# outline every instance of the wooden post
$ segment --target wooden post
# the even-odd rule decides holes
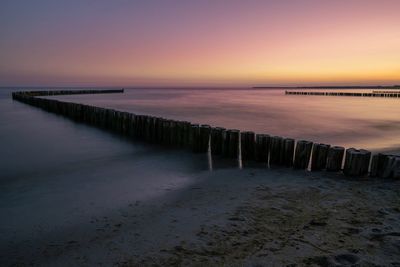
[[[332,146],[334,147],[330,147],[328,151],[327,164],[327,171],[337,172],[341,170],[342,166],[343,158],[345,149],[342,147],[336,146]]]
[[[145,136],[145,131],[146,123],[145,125],[146,117],[145,115],[140,115],[139,120],[140,121],[139,126],[139,136],[140,140],[143,140]]]
[[[256,161],[259,162],[268,164],[268,158],[270,143],[270,136],[266,134],[257,134],[256,137]]]
[[[309,141],[301,140],[297,142],[295,156],[294,164],[294,168],[299,169],[307,169],[310,161],[310,159],[312,148],[313,143]]]
[[[181,121],[177,121],[176,129],[177,147],[183,147],[183,137],[184,133],[183,122]]]
[[[114,133],[116,131],[117,127],[117,114],[115,110],[112,110],[111,123],[111,129]],[[84,120],[87,124],[88,119],[89,121],[88,112],[88,106],[85,105],[84,108]]]
[[[163,118],[157,117],[155,119],[155,143],[161,145],[162,143],[162,137],[163,135],[162,130]]]
[[[175,147],[177,142],[176,137],[177,137],[176,130],[176,121],[172,120],[169,120],[169,127],[170,131],[169,138],[170,136],[170,141],[169,143],[171,147]]]
[[[343,171],[346,176],[363,176],[367,174],[368,172],[369,165],[371,154],[371,152],[364,150],[363,149],[359,150],[352,148],[350,148],[346,150],[346,156],[345,160],[344,169]]]
[[[293,165],[294,152],[295,144],[295,140],[290,138],[286,138],[284,139],[283,140],[282,161],[283,165],[287,167],[292,167]]]
[[[192,124],[191,127],[190,141],[192,149],[193,152],[198,153],[199,151],[199,145],[200,133],[200,129],[198,124]]]
[[[106,109],[105,120],[105,127],[107,130],[111,130],[111,122],[112,110],[108,109]],[[79,111],[79,121],[83,121],[83,116],[82,112],[83,108],[80,104],[78,109]]]
[[[150,126],[151,128],[150,116],[146,116],[148,115],[144,116],[143,125],[143,141],[149,142],[150,136]]]
[[[255,136],[254,132],[250,132],[248,131],[246,132],[241,132],[240,137],[241,135],[241,157],[243,161],[254,160],[255,158]]]
[[[208,125],[201,125],[200,128],[200,134],[199,147],[199,151],[200,153],[204,153],[208,152],[209,147],[210,135],[211,131],[211,127]]]
[[[400,179],[400,156],[396,155],[398,156],[392,156],[393,160],[392,169],[392,177],[390,178],[399,179]]]
[[[224,156],[228,157],[229,158],[238,159],[240,137],[240,131],[238,130],[232,129],[226,131],[226,136],[223,149],[224,151]]]
[[[154,143],[154,132],[155,118],[152,116],[148,116],[147,123],[147,141],[150,143]]]
[[[372,156],[371,166],[370,175],[372,177],[382,177],[383,172],[384,170],[384,166],[387,155],[386,155],[379,153]]]
[[[327,165],[327,161],[328,153],[331,145],[314,143],[312,155],[312,159],[311,168],[312,171],[321,170],[325,169]]]
[[[162,129],[163,135],[163,145],[169,146],[170,144],[170,136],[171,132],[170,125],[170,121],[166,119],[164,120],[163,121],[163,131]]]
[[[190,149],[191,147],[191,123],[186,121],[182,124],[184,124],[183,129],[184,127],[184,134],[183,139],[184,147]]]
[[[128,135],[131,139],[132,138],[134,137],[134,128],[135,114],[130,113],[129,116],[129,118]],[[105,127],[108,128],[108,122],[107,124],[108,118],[108,113],[106,109],[106,116],[105,114],[106,120],[106,122]]]
[[[211,129],[211,153],[214,155],[221,155],[222,153],[223,146],[224,136],[226,133],[226,128],[216,127]]]
[[[115,112],[116,116],[115,118],[116,122],[116,125],[115,132],[119,134],[121,133],[122,129],[122,112],[118,111]],[[92,121],[92,109],[93,108],[89,107],[90,116],[89,120],[91,124]]]
[[[139,127],[140,121],[140,115],[136,115],[134,119],[135,119],[134,126],[134,135],[135,139],[138,139],[139,137],[139,131],[140,125]],[[114,124],[112,121],[112,128],[115,126],[113,126]],[[112,116],[113,118],[113,113]],[[112,120],[112,118],[110,119]]]
[[[278,165],[278,166],[283,164],[283,159],[282,155],[283,147],[283,138],[278,136],[272,136],[270,140],[271,140],[270,146],[269,164],[271,166]]]
[[[384,158],[381,173],[380,177],[383,178],[394,178],[399,179],[400,177],[400,156],[392,155],[384,155]]]
[[[226,130],[224,135],[223,136],[222,152],[222,156],[228,158],[229,158],[229,154],[230,138],[230,130]]]

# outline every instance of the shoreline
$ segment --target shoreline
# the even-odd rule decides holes
[[[196,182],[183,189],[169,191],[166,197],[147,202],[136,202],[120,208],[113,216],[109,215],[94,219],[91,227],[82,234],[71,228],[63,236],[45,237],[36,245],[35,250],[24,250],[22,245],[15,247],[14,254],[9,254],[4,264],[31,263],[35,266],[94,265],[99,264],[129,266],[169,266],[184,265],[193,266],[216,265],[242,266],[267,265],[287,265],[291,264],[324,266],[334,264],[388,265],[400,262],[398,236],[400,236],[399,182],[367,178],[360,180],[350,179],[334,174],[316,173],[278,169],[265,170],[248,168],[241,170],[225,169],[211,172],[205,171],[196,174]]]

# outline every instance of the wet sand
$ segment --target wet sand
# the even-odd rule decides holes
[[[180,190],[171,189],[165,197],[148,202],[137,201],[119,209],[113,216],[91,218],[91,227],[80,233],[68,228],[61,237],[41,240],[28,250],[15,252],[2,260],[7,263],[47,266],[91,266],[95,265],[146,266],[336,266],[357,264],[361,266],[398,266],[400,262],[400,182],[365,179],[348,179],[341,175],[325,173],[313,173],[280,169],[273,170],[259,169],[223,169],[211,172],[206,171],[198,173],[195,184]]]
[[[173,229],[171,233],[177,233],[176,245],[160,246],[160,252],[147,252],[125,263],[129,266],[148,265],[154,263],[161,266],[213,265],[238,266],[272,266],[301,265],[334,266],[351,264],[388,266],[400,264],[400,212],[399,183],[367,180],[363,181],[348,180],[336,175],[325,177],[320,173],[314,174],[302,172],[245,170],[234,172],[230,171],[211,174],[206,183],[185,194],[177,202],[175,208],[166,212],[172,220]],[[189,238],[179,237],[180,229],[191,223],[198,225]]]

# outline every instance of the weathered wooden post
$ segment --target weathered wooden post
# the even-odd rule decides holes
[[[129,126],[130,120],[129,122],[130,114],[127,112],[123,112],[123,130],[123,134],[124,136],[128,136],[129,134]],[[98,109],[99,115],[98,117],[100,118],[99,121],[98,125],[101,126],[101,117],[102,111]]]
[[[182,124],[184,124],[183,129],[184,127],[184,131],[183,142],[185,148],[191,148],[191,123],[186,121]]]
[[[346,155],[345,159],[344,170],[343,171],[346,176],[363,176],[367,174],[368,172],[369,165],[371,154],[371,152],[364,150],[363,149],[359,150],[352,148],[350,148],[346,150]]]
[[[117,123],[116,112],[115,110],[112,110],[111,117],[111,123],[110,121],[111,125],[111,131],[115,132],[117,127]],[[84,108],[84,121],[87,122],[88,118],[88,106],[85,105]]]
[[[124,112],[118,111],[116,112],[117,116],[117,119],[118,123],[116,133],[121,135],[123,132],[123,126]],[[95,122],[95,116],[92,115],[95,115],[95,109],[91,108],[90,107],[91,111],[91,115],[92,114],[90,119],[93,125]]]
[[[283,142],[283,138],[278,136],[272,136],[270,140],[271,140],[270,146],[269,164],[271,166],[277,165],[281,165],[283,164],[282,160]]]
[[[145,130],[145,117],[144,115],[140,115],[139,117],[138,130],[138,137],[141,141],[143,139]]]
[[[148,115],[144,116],[143,123],[143,140],[147,142],[149,141],[150,131],[150,116],[146,116]]]
[[[107,130],[111,130],[111,128],[112,122],[111,124],[112,110],[110,109],[106,109],[105,120],[105,127]],[[79,116],[79,121],[83,121],[82,107],[80,104],[79,111],[80,115]]]
[[[229,135],[230,135],[229,129],[227,130],[226,130],[224,135],[223,136],[222,152],[222,156],[228,158],[229,158],[229,137],[230,139]]]
[[[173,147],[177,146],[176,145],[176,121],[172,120],[169,120],[169,132],[170,130],[169,139],[170,137],[169,145]]]
[[[200,153],[204,153],[208,152],[210,139],[211,127],[208,125],[201,125],[200,128],[200,132],[199,147],[199,151]]]
[[[245,132],[241,132],[240,136],[241,140],[241,157],[243,161],[254,160],[255,158],[255,136],[254,132],[251,132],[247,131]]]
[[[170,139],[171,131],[170,124],[170,120],[165,119],[164,121],[163,119],[163,131],[162,129],[163,135],[163,145],[169,146],[170,144]]]
[[[224,144],[224,149],[223,147],[224,152],[224,156],[229,157],[227,158],[237,159],[238,157],[239,151],[240,135],[240,131],[235,129],[231,129],[226,131],[226,136]]]
[[[146,126],[147,132],[146,141],[150,143],[154,143],[154,138],[153,138],[155,123],[155,117],[151,116],[148,116],[147,121],[147,128]]]
[[[175,147],[178,148],[182,147],[182,143],[181,145],[182,139],[182,132],[183,134],[182,127],[182,122],[180,121],[175,121]]]
[[[283,165],[287,167],[292,167],[293,165],[294,152],[295,144],[295,140],[290,138],[286,138],[284,139],[283,140],[282,161]]]
[[[116,119],[117,123],[116,128],[116,133],[120,134],[122,131],[122,112],[118,111],[116,111]],[[90,108],[90,113],[93,114],[92,108]],[[93,118],[91,115],[90,121],[94,120],[93,119]]]
[[[129,115],[128,124],[129,124],[128,129],[128,136],[131,138],[135,137],[134,136],[134,126],[135,118],[135,114],[130,113]],[[107,122],[108,120],[108,110],[106,110],[106,114],[105,116]],[[105,127],[108,128],[108,123],[106,123]]]
[[[307,169],[310,161],[310,159],[312,148],[313,142],[302,140],[301,140],[297,142],[295,155],[294,164],[294,168],[299,169]]]
[[[226,133],[226,129],[224,128],[219,127],[215,127],[211,129],[211,153],[214,155],[221,155],[222,153],[223,146],[224,136]]]
[[[163,144],[163,140],[164,132],[163,133],[164,127],[164,123],[165,119],[163,118],[157,118],[156,122],[156,126],[157,130],[155,131],[157,132],[156,137],[156,143],[161,145]]]
[[[383,173],[386,155],[379,153],[372,156],[371,165],[370,176],[373,177],[381,177]]]
[[[153,122],[154,120],[153,125],[154,123],[153,128],[153,143],[158,144],[159,144],[159,126],[160,118],[158,117],[153,117]]]
[[[328,151],[327,164],[327,168],[326,166],[327,171],[337,172],[341,170],[342,168],[343,158],[345,149],[343,147],[337,146],[332,146],[334,147],[330,147]]]
[[[148,140],[149,142],[150,128],[150,120],[149,116],[145,115],[143,117],[143,136],[142,140],[147,142]]]
[[[192,149],[193,152],[198,153],[200,149],[199,146],[200,132],[200,128],[198,124],[192,124],[191,127],[190,141]]]
[[[396,155],[392,155],[392,167],[391,178],[398,179],[400,179],[400,156]]]
[[[101,123],[100,127],[104,129],[107,129],[107,109],[103,108],[101,112]],[[75,108],[75,118],[78,122],[79,120],[79,115],[80,111],[79,104],[77,104]]]
[[[328,153],[330,148],[330,145],[324,144],[314,143],[313,149],[312,156],[311,170],[314,171],[318,170],[322,170],[326,168],[327,164]]]
[[[380,177],[383,178],[400,178],[400,156],[392,155],[384,155],[383,161],[382,168],[380,172]]]
[[[257,134],[256,137],[256,161],[259,162],[268,164],[268,158],[270,143],[270,136],[266,134]]]
[[[140,138],[141,140],[145,140],[146,134],[146,124],[147,116],[145,115],[141,115],[140,132]]]
[[[159,131],[160,129],[160,125],[159,127],[160,122],[160,118],[158,117],[153,117],[153,134],[152,139],[153,137],[153,143],[156,144],[160,144],[160,138],[159,140],[160,135]]]
[[[177,121],[176,124],[176,146],[180,148],[181,147],[183,147],[183,136],[184,132],[183,127],[183,122],[181,121]]]
[[[133,131],[134,135],[134,138],[137,139],[139,138],[139,130],[140,126],[139,128],[140,120],[140,115],[136,115],[134,118],[134,124],[133,128],[134,127]],[[114,124],[112,121],[111,123],[111,127],[112,129]],[[113,113],[112,115],[111,113],[112,116],[110,116],[113,117]],[[113,119],[111,118],[111,122]]]

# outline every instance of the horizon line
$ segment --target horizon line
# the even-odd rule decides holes
[[[101,88],[114,88],[137,89],[191,89],[196,88],[201,89],[224,88],[237,88],[260,89],[271,89],[275,88],[290,89],[290,88],[299,89],[307,88],[312,89],[324,88],[339,89],[356,89],[393,88],[400,88],[400,84],[384,85],[371,85],[373,84],[365,85],[335,85],[329,84],[327,85],[293,85],[289,86],[285,85],[202,85],[195,86],[181,85],[170,85],[166,86],[158,85],[120,85],[122,86],[114,85],[73,85],[69,86],[59,85],[34,85],[30,86],[20,85],[0,85],[0,89],[11,88],[94,88],[92,87]]]

